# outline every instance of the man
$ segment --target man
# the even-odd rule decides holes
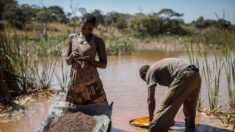
[[[163,59],[150,66],[149,65],[145,65],[140,68],[140,75],[143,80],[146,81],[148,88],[148,102],[149,118],[150,122],[152,122],[148,132],[163,132],[167,131],[174,123],[174,119],[182,103],[183,105],[183,112],[185,116],[185,125],[186,129],[190,129],[190,130],[195,128],[195,122],[196,110],[197,102],[200,90],[201,82],[201,78],[197,67],[188,63],[181,59],[175,58],[166,58],[168,59]],[[153,121],[153,116],[155,108],[155,88],[157,84],[164,86],[168,86],[168,89],[159,109],[157,111],[157,115]]]

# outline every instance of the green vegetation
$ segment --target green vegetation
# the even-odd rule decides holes
[[[131,51],[132,53],[134,47],[133,46],[133,40],[130,39],[132,38],[126,38],[128,37],[120,39],[116,38],[112,38],[106,41],[108,42],[105,43],[109,43],[108,44],[106,48],[107,50],[107,54],[110,55],[122,55],[131,54]]]
[[[0,99],[0,103],[5,104],[11,104],[14,98],[21,95],[28,94],[34,91],[42,88],[46,89],[50,87],[51,85],[52,78],[54,74],[54,70],[56,65],[57,59],[55,59],[54,55],[49,52],[52,50],[47,50],[48,48],[56,50],[58,49],[54,48],[55,44],[51,43],[54,41],[42,43],[39,39],[36,44],[32,41],[26,36],[22,36],[15,34],[13,36],[7,35],[2,31],[0,35],[1,40],[0,47],[1,52],[0,57],[0,73],[1,77],[0,82],[1,88],[0,95],[1,93]]]
[[[55,75],[60,87],[62,90],[63,91],[65,91],[68,85],[69,76],[69,72],[67,66],[67,64],[63,61],[62,60],[60,67],[61,68],[60,71],[62,72],[59,73],[55,72]]]
[[[208,91],[208,98],[209,102],[210,110],[214,110],[217,109],[218,105],[219,92],[220,88],[220,82],[222,67],[222,58],[215,55],[214,58],[211,63],[212,63],[212,67],[211,68],[211,64],[209,64],[207,56],[204,56],[205,61],[205,65],[203,65],[203,72],[206,83],[206,84]]]
[[[194,21],[188,24],[186,24],[182,18],[184,14],[173,11],[175,10],[165,8],[160,10],[159,12],[154,12],[150,14],[137,13],[133,15],[120,13],[116,12],[110,12],[106,14],[102,14],[102,10],[96,10],[89,12],[97,17],[97,28],[100,32],[102,37],[105,34],[110,34],[113,30],[117,30],[123,34],[123,36],[131,36],[135,39],[145,40],[142,38],[155,38],[159,40],[169,37],[174,37],[182,38],[180,43],[192,43],[215,44],[222,45],[225,39],[231,38],[235,38],[235,30],[233,25],[223,17],[224,18],[220,18],[216,13],[218,20],[211,20],[200,17]],[[79,13],[82,14],[88,13],[86,9],[82,7],[75,7],[71,3],[71,9],[72,13],[65,13],[62,8],[58,6],[42,7],[33,6],[27,5],[20,5],[14,0],[6,0],[4,1],[0,1],[1,12],[0,15],[0,27],[4,27],[9,29],[16,28],[20,30],[20,32],[33,32],[34,36],[38,38],[38,39],[43,38],[46,40],[51,38],[52,34],[55,37],[60,38],[60,36],[68,36],[68,33],[77,32],[77,26],[79,26],[81,16],[76,15]],[[106,38],[108,39],[121,36],[114,36],[110,35]],[[228,40],[230,44],[234,45],[234,40]],[[225,36],[229,36],[228,38]]]
[[[200,72],[202,76],[202,80],[205,80],[205,84],[207,88],[207,90],[208,98],[205,100],[208,100],[209,106],[209,110],[205,108],[202,108],[202,98],[200,97],[198,104],[198,110],[204,112],[209,115],[212,115],[219,118],[222,122],[225,125],[229,124],[233,126],[233,130],[234,128],[234,114],[235,104],[234,106],[235,98],[235,79],[234,81],[235,75],[235,65],[234,50],[231,46],[230,39],[232,40],[231,36],[229,35],[228,35],[227,31],[222,32],[225,36],[223,40],[221,42],[223,46],[221,49],[215,49],[207,50],[205,49],[209,49],[208,44],[203,45],[196,44],[196,46],[192,44],[191,43],[190,48],[187,44],[186,47],[188,52],[188,56],[191,63],[197,65],[199,68]],[[227,102],[223,103],[219,103],[221,95],[220,94],[220,89],[224,89],[227,87],[228,94],[228,98]],[[221,79],[223,74],[226,75],[227,81],[225,85],[221,85]],[[221,108],[222,106],[223,108],[222,110]],[[198,41],[201,42],[203,41]],[[207,42],[209,41],[204,41]]]

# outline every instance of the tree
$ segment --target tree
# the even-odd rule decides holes
[[[24,13],[23,15],[23,11],[20,7],[10,4],[8,5],[7,5],[3,8],[5,8],[5,10],[3,14],[3,19],[7,20],[9,23],[11,25],[19,29],[23,29],[25,26],[27,20],[26,19],[27,15],[26,17]]]
[[[181,17],[184,15],[184,14],[176,12],[174,10],[166,8],[162,9],[157,13],[160,17],[162,14],[162,16],[167,18],[178,17],[176,18]]]
[[[16,0],[0,0],[0,20],[2,20],[2,16],[6,9],[7,10],[7,8],[5,8],[5,6],[10,5],[15,6],[16,8],[17,4]]]
[[[100,24],[104,25],[104,17],[101,12],[101,11],[97,9],[98,10],[94,10],[94,11],[90,13],[93,14],[95,17],[96,15],[97,22],[97,26]]]
[[[19,29],[25,29],[26,25],[30,24],[33,18],[35,18],[35,15],[36,9],[26,4],[20,5],[20,6],[13,2],[14,3],[9,4],[5,4],[4,7],[4,12],[2,14],[2,18],[7,21],[8,21],[8,24],[15,27]]]
[[[37,11],[36,17],[37,19],[40,23],[41,31],[40,31],[43,35],[46,41],[47,41],[48,36],[47,33],[47,28],[48,28],[47,26],[49,21],[52,21],[52,17],[49,11],[48,12],[48,8],[44,7],[38,12]]]
[[[78,14],[77,14],[79,10],[78,5],[79,4],[75,4],[71,3],[74,1],[70,0],[70,8],[72,12],[70,22],[72,23],[70,24],[73,28],[73,32],[76,32],[76,27],[80,21],[79,20]],[[86,11],[85,9],[84,12]]]
[[[136,16],[132,18],[129,19],[128,24],[129,28],[133,31],[132,33],[137,36],[156,36],[161,34],[165,34],[172,35],[178,34],[182,35],[186,33],[184,29],[180,26],[179,22],[177,19],[173,19],[158,17],[150,15],[148,16]]]
[[[87,15],[87,10],[85,8],[81,7],[79,8],[78,9],[78,10],[81,14],[83,17],[86,13]]]
[[[48,8],[49,16],[51,21],[54,21],[62,23],[67,23],[68,21],[64,12],[62,8],[58,6],[51,6]]]
[[[108,26],[113,26],[119,29],[122,29],[127,28],[127,19],[129,19],[130,15],[126,14],[124,14],[116,12],[109,12],[105,17],[105,25]]]

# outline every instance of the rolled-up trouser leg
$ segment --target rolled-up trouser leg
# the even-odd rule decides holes
[[[183,102],[191,93],[194,89],[195,87],[193,86],[198,79],[199,74],[191,70],[186,70],[179,73],[179,74],[173,81],[169,87],[163,100],[157,112],[157,116],[156,117],[152,123],[149,129],[149,132],[164,132],[168,130],[173,121],[175,116]]]

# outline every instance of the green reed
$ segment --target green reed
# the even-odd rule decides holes
[[[15,73],[14,73],[17,78],[18,83],[21,90],[21,93],[27,93],[30,89],[35,88],[35,80],[34,76],[32,72],[31,66],[33,58],[35,57],[33,53],[34,53],[34,49],[30,48],[32,47],[28,40],[28,37],[26,36],[20,36],[15,33],[13,36],[6,35],[6,41],[8,49],[6,55],[7,53],[10,60],[10,63],[14,68]]]
[[[66,87],[67,88],[69,80],[69,71],[67,66],[68,65],[64,63],[66,62],[61,62],[60,69],[61,73],[60,71],[60,74],[56,72],[55,73],[56,78],[60,87],[62,90],[63,91],[65,91]]]
[[[209,58],[209,57],[206,53],[206,51],[203,51],[205,47],[198,44],[193,45],[192,43],[190,46],[186,45],[187,52],[189,59],[190,63],[195,65],[199,68],[201,76],[205,79],[201,79],[204,80],[205,80],[206,87],[208,91],[207,93],[208,97],[209,106],[212,111],[218,107],[219,92],[220,86],[220,80],[221,74],[223,67],[223,60],[222,56],[216,55],[212,56],[215,58]],[[199,97],[198,106],[199,111],[201,109],[202,103],[201,94]],[[199,56],[202,55],[203,53],[203,59],[201,60],[199,60]]]
[[[18,84],[20,76],[18,76],[17,72],[13,63],[16,59],[17,55],[13,53],[17,52],[16,51],[15,46],[16,48],[16,44],[11,42],[9,38],[8,40],[8,37],[5,32],[1,32],[0,30],[0,80],[1,78],[0,83],[1,88],[0,92],[1,97],[0,98],[0,103],[6,104],[10,104],[12,102],[13,96],[18,96],[22,91],[19,85]]]
[[[35,72],[37,76],[38,81],[39,79],[39,84],[40,88],[49,88],[51,85],[52,79],[54,78],[52,78],[54,74],[57,61],[57,59],[54,61],[52,57],[39,57],[37,62],[38,66],[38,67],[35,68],[36,71]]]
[[[201,64],[200,66],[198,55],[199,57],[202,53],[202,52],[200,47],[197,43],[194,47],[191,41],[191,43],[190,46],[186,45],[185,44],[187,52],[189,59],[190,63],[198,67],[200,73],[202,72],[201,69]],[[201,96],[201,92],[200,92],[197,105],[197,109],[199,112],[202,107],[203,101]],[[203,75],[202,73],[201,76]]]
[[[208,56],[204,55],[205,66],[204,64],[203,68],[203,72],[206,84],[207,90],[208,88],[208,100],[209,102],[210,110],[214,110],[218,108],[218,101],[219,97],[220,83],[221,72],[223,68],[223,61],[221,56],[214,55],[214,59],[211,59],[211,64],[209,64],[210,62],[208,60]],[[212,63],[212,67],[211,65]]]
[[[9,71],[9,73],[10,73],[9,69],[11,69],[11,72],[14,76],[14,80],[16,80],[19,88],[18,93],[22,93],[20,94],[26,93],[36,88],[48,88],[50,87],[56,65],[57,59],[53,60],[55,57],[52,56],[57,56],[61,54],[61,48],[62,42],[60,42],[56,40],[51,40],[47,42],[42,39],[36,40],[29,39],[27,34],[23,35],[17,35],[17,33],[12,34],[14,35],[6,34],[5,32],[5,38],[3,42],[5,44],[1,44],[1,50],[5,50],[4,51],[2,56],[2,53],[0,58],[8,58],[9,62],[11,65],[7,65],[3,67],[1,66],[5,71]],[[3,62],[3,64],[4,64],[8,62]],[[8,80],[13,80],[9,78],[8,78]],[[13,67],[9,68],[9,66]]]
[[[235,60],[234,53],[230,51],[230,49],[229,48],[225,48],[224,52],[226,57],[224,62],[225,66],[225,71],[227,82],[227,89],[228,93],[229,101],[228,103],[230,108],[235,109]]]

